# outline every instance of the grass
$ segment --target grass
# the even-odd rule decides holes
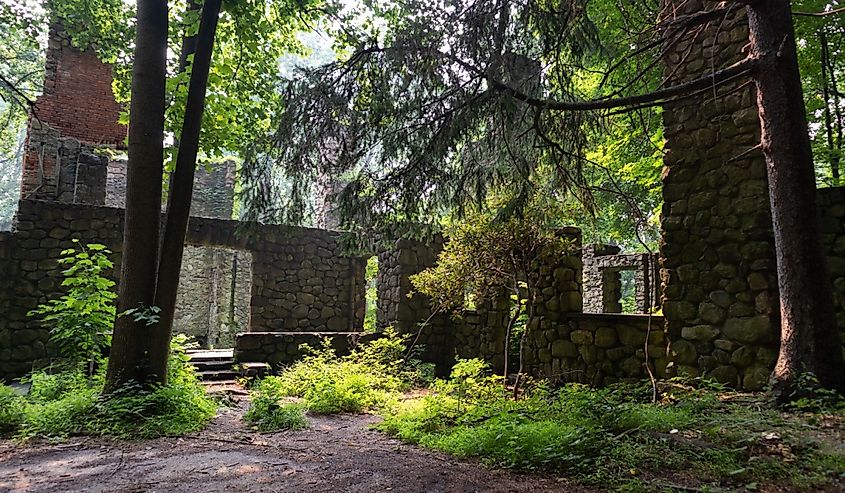
[[[81,370],[68,370],[55,372],[39,371],[29,376],[30,390],[26,396],[15,394],[10,387],[0,385],[0,435],[24,440],[37,437],[42,438],[59,439],[74,435],[104,435],[122,438],[149,438],[180,435],[202,429],[215,414],[218,404],[204,392],[181,347],[175,347],[170,361],[168,385],[145,391],[137,386],[126,386],[109,395],[102,394],[104,379],[102,372],[91,377]]]
[[[793,490],[812,491],[835,487],[845,476],[845,453],[841,435],[829,435],[821,425],[837,430],[845,429],[845,413],[830,407],[814,413],[772,409],[761,395],[735,394],[713,385],[695,386],[676,381],[662,383],[662,401],[656,405],[649,402],[649,389],[642,386],[622,385],[607,389],[593,389],[577,384],[554,390],[537,383],[517,402],[505,394],[498,378],[485,376],[483,363],[471,360],[458,363],[450,380],[436,382],[429,394],[399,403],[385,414],[379,429],[404,440],[462,457],[478,457],[488,466],[564,475],[583,483],[621,491],[664,491],[676,483],[709,491],[740,490],[754,491],[766,484],[784,485]]]

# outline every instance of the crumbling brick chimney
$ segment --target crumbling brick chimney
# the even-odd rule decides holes
[[[112,67],[100,61],[92,49],[81,51],[71,45],[69,38],[60,22],[54,22],[50,28],[46,55],[43,94],[38,97],[30,117],[21,183],[21,197],[66,202],[104,204],[108,159],[94,155],[94,147],[123,148],[127,132],[126,126],[117,123],[122,106],[117,103],[112,91]]]

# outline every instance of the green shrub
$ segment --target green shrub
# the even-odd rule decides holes
[[[259,431],[266,432],[304,429],[308,427],[308,422],[305,416],[305,405],[294,403],[280,404],[278,398],[271,397],[268,393],[254,394],[250,408],[244,416],[245,421],[254,424]]]
[[[406,353],[405,340],[388,329],[383,336],[353,350],[350,355],[338,357],[327,339],[319,348],[305,347],[307,355],[303,359],[287,368],[277,376],[266,377],[258,382],[253,389],[252,396],[253,404],[248,412],[253,423],[271,419],[263,418],[262,413],[271,412],[281,406],[286,398],[293,397],[303,398],[306,409],[316,413],[325,414],[348,412],[362,412],[383,408],[395,402],[400,393],[429,378],[433,371],[433,367],[405,357]]]
[[[12,388],[4,385],[0,385],[0,436],[13,432],[18,429],[25,419],[25,407],[24,398],[16,394]]]
[[[64,278],[62,286],[68,288],[68,292],[57,299],[52,300],[29,312],[30,316],[38,317],[43,326],[50,329],[50,338],[58,347],[63,358],[73,365],[87,365],[89,375],[93,374],[94,366],[110,343],[115,313],[115,300],[117,296],[113,290],[115,283],[103,275],[113,270],[113,265],[107,256],[112,253],[104,246],[99,244],[82,245],[79,240],[73,239],[75,247],[61,252],[61,258],[56,262],[67,267],[63,272]]]
[[[104,379],[102,370],[91,377],[81,368],[53,373],[42,371],[33,373],[28,380],[31,386],[27,396],[15,396],[10,387],[0,386],[0,433],[21,438],[43,437],[60,438],[78,434],[107,435],[125,438],[145,438],[177,435],[201,429],[215,414],[216,404],[205,392],[187,361],[180,343],[184,340],[177,337],[174,341],[170,360],[168,384],[151,390],[142,390],[138,385],[128,385],[108,395],[102,394]]]

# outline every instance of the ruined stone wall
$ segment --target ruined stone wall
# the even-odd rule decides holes
[[[34,120],[29,125],[26,145],[25,164],[22,173],[21,197],[25,199],[51,200],[68,203],[82,203],[101,204],[105,202],[108,159],[97,154],[97,148],[72,137],[63,137],[60,132],[44,123]]]
[[[249,236],[238,234],[238,222],[200,218],[190,218],[187,244],[249,251],[252,257],[249,331],[358,331],[363,325],[364,295],[364,259],[345,256],[338,240],[339,234],[314,229],[256,225]],[[113,260],[119,273],[124,211],[107,207],[24,200],[20,202],[12,234],[0,235],[0,272],[7,272],[0,287],[0,307],[8,307],[0,321],[0,378],[20,377],[30,370],[33,361],[50,356],[47,331],[26,315],[28,311],[60,294],[61,269],[56,262],[62,249],[71,247],[73,237],[87,243],[95,242],[105,244],[115,252]]]
[[[200,164],[195,171],[194,183],[190,215],[194,217],[200,217],[222,219],[231,219],[233,214],[235,171],[235,162],[228,160],[207,165]],[[105,199],[98,204],[104,204],[110,207],[125,208],[126,170],[127,162],[125,158],[117,158],[108,161],[105,183]]]
[[[442,247],[442,241],[430,244],[409,240],[398,240],[392,249],[381,252],[378,257],[377,290],[377,327],[381,330],[390,325],[400,334],[411,334],[426,349],[420,357],[436,364],[438,370],[441,374],[447,372],[454,362],[455,350],[455,331],[451,330],[453,323],[446,314],[437,314],[432,317],[432,308],[429,298],[416,292],[409,277],[435,264],[438,254]],[[420,326],[423,322],[425,326],[420,332]]]
[[[613,245],[587,245],[582,249],[583,277],[584,313],[619,313],[623,311],[620,301],[622,294],[621,271],[633,271],[635,288],[635,313],[651,313],[659,304],[659,285],[657,281],[657,256],[644,253],[636,254],[620,254],[621,249]]]
[[[549,379],[554,382],[576,382],[599,386],[626,380],[647,378],[646,360],[658,377],[665,377],[669,360],[667,354],[667,342],[662,327],[664,318],[656,316],[640,315],[594,314],[568,314],[563,321],[547,329],[529,332],[527,346],[526,362],[529,373],[534,376]]]
[[[191,336],[204,348],[233,347],[236,333],[246,331],[249,327],[249,310],[251,283],[252,255],[247,251],[218,247],[207,247],[186,245],[181,270],[174,322],[174,332]]]
[[[819,220],[822,236],[823,245],[826,251],[831,277],[834,301],[837,317],[837,323],[842,341],[845,346],[845,187],[819,189],[817,199],[819,210]]]
[[[665,150],[662,193],[664,201],[661,223],[662,239],[660,250],[663,306],[667,329],[680,373],[710,377],[729,384],[752,390],[761,389],[775,360],[779,333],[775,259],[765,165],[760,151],[754,148],[759,142],[759,126],[753,86],[740,81],[718,89],[715,97],[712,90],[664,107]],[[665,59],[667,74],[672,82],[692,79],[741,59],[744,55],[742,48],[747,42],[747,29],[744,9],[739,9],[733,16],[712,25],[693,39],[681,41],[669,49]],[[717,1],[668,0],[676,8],[671,15],[680,16],[717,6]]]

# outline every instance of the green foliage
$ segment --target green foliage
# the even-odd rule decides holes
[[[395,402],[400,393],[428,379],[433,373],[432,366],[405,359],[406,341],[391,331],[387,331],[384,336],[355,348],[348,356],[338,357],[327,339],[320,348],[307,347],[308,353],[304,358],[289,367],[276,376],[267,377],[258,382],[252,393],[253,402],[248,414],[250,421],[258,423],[271,423],[275,419],[271,416],[291,397],[302,398],[308,410],[322,414],[350,412],[362,412],[383,408]]]
[[[661,491],[661,487],[642,478],[656,473],[665,478],[692,472],[705,488],[735,488],[755,482],[770,482],[781,485],[784,480],[803,488],[818,488],[845,474],[845,453],[825,445],[824,432],[818,429],[819,438],[810,438],[804,416],[788,417],[757,402],[725,400],[722,392],[707,385],[699,389],[680,382],[666,382],[663,390],[664,400],[655,405],[648,401],[650,392],[646,385],[622,385],[604,389],[593,389],[572,383],[554,391],[541,384],[529,389],[518,402],[506,396],[497,378],[484,376],[480,361],[459,361],[449,380],[436,382],[428,395],[408,400],[385,415],[379,429],[409,442],[431,447],[462,457],[479,457],[489,466],[563,474],[585,483],[619,491]]]
[[[105,246],[98,244],[82,245],[78,240],[74,239],[75,248],[63,250],[57,263],[67,267],[63,272],[64,278],[62,286],[68,288],[67,293],[29,312],[29,316],[38,317],[44,327],[49,328],[51,340],[59,347],[61,357],[76,365],[93,362],[109,346],[115,313],[114,302],[117,296],[113,290],[115,283],[104,276],[113,270],[113,265],[107,256],[112,253]]]
[[[121,388],[108,395],[102,394],[104,379],[102,372],[90,377],[81,370],[68,370],[56,373],[36,372],[29,377],[30,391],[26,396],[15,395],[10,387],[0,386],[0,433],[24,439],[36,437],[61,438],[76,434],[107,435],[122,438],[147,438],[178,435],[201,429],[215,415],[216,403],[205,392],[195,375],[193,368],[187,364],[187,358],[181,345],[184,339],[174,338],[169,365],[169,384],[148,391],[133,385]]]
[[[439,254],[437,264],[411,277],[411,282],[419,292],[431,298],[439,309],[456,312],[463,309],[467,292],[479,298],[491,298],[504,292],[516,294],[520,291],[521,275],[532,273],[532,266],[541,260],[565,256],[572,247],[571,238],[561,238],[550,222],[555,214],[536,202],[530,205],[530,214],[517,218],[502,213],[506,205],[492,200],[489,211],[471,214],[453,226],[448,233],[449,240]]]
[[[365,292],[366,308],[364,323],[364,333],[372,333],[376,332],[377,299],[378,297],[377,288],[378,260],[378,256],[371,256],[367,261],[365,273],[366,293]]]
[[[18,429],[25,419],[25,406],[22,398],[10,387],[3,385],[0,388],[0,436],[6,435]]]
[[[284,398],[278,394],[278,390],[271,380],[262,379],[252,391],[252,401],[249,409],[245,415],[244,420],[255,425],[259,431],[266,432],[303,429],[308,427],[308,422],[305,416],[305,406],[299,403],[279,403]]]
[[[812,373],[806,372],[799,375],[797,379],[795,388],[792,395],[788,397],[788,402],[787,406],[794,410],[816,412],[822,411],[829,412],[838,409],[845,409],[845,400],[841,394],[834,390],[823,387],[819,381],[817,376]]]
[[[3,41],[0,45],[0,75],[4,80],[0,85],[0,230],[11,230],[11,221],[20,197],[19,188],[29,102],[34,100],[41,91],[41,80],[43,72],[43,52],[37,38],[37,30],[33,26],[39,23],[42,13],[37,6],[27,2],[0,2],[0,37]]]

